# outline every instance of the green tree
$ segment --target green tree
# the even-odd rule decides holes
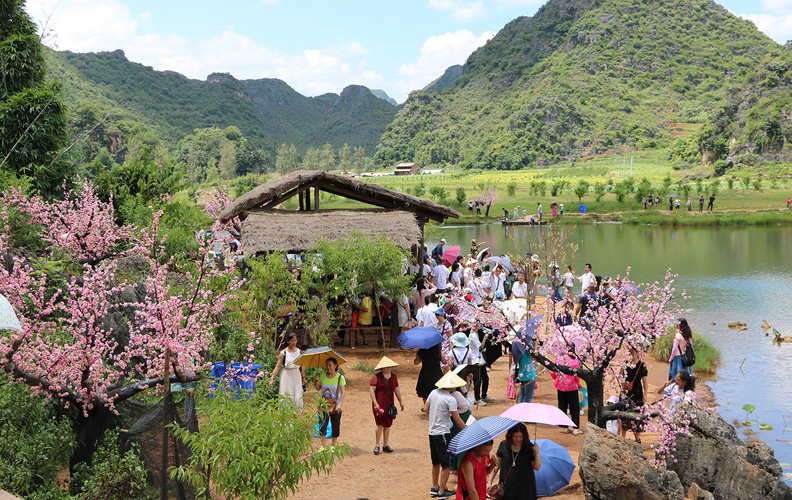
[[[321,170],[321,151],[315,148],[309,148],[303,156],[301,167],[304,170]]]
[[[616,197],[618,203],[623,203],[626,195],[626,191],[622,183],[619,183],[615,185],[614,189],[614,193]]]
[[[593,186],[595,195],[595,199],[598,203],[606,193],[606,186],[604,183],[600,182],[596,182]]]
[[[749,188],[751,184],[751,180],[750,176],[747,175],[741,178],[741,182],[744,188],[745,189],[749,189]]]
[[[334,150],[331,144],[326,143],[323,147],[320,153],[319,164],[319,169],[324,171],[328,171],[335,170],[336,167],[335,154]]]
[[[338,166],[340,170],[345,172],[353,170],[353,154],[348,144],[345,143],[339,151],[339,162]]]
[[[578,183],[574,190],[575,195],[577,196],[579,201],[582,201],[583,198],[588,191],[589,187],[589,183],[585,180],[581,179]]]
[[[697,195],[701,195],[702,194],[704,190],[703,183],[703,177],[699,177],[695,179]]]
[[[762,179],[760,178],[756,178],[753,182],[753,186],[754,190],[759,191],[763,191],[762,184]]]
[[[507,193],[509,197],[514,197],[516,193],[517,186],[517,182],[509,182],[507,185]]]
[[[461,187],[460,187],[456,189],[456,201],[458,206],[460,206],[464,205],[467,200],[466,192],[465,188]]]
[[[672,180],[670,174],[663,179],[662,184],[664,188],[668,190],[672,184],[673,181]]]
[[[235,143],[229,140],[227,140],[222,143],[220,150],[220,159],[218,163],[218,167],[221,179],[228,180],[233,179],[237,174],[237,153]]]
[[[732,190],[735,182],[733,177],[729,176],[727,179],[727,186],[729,190]]]
[[[75,165],[58,156],[68,142],[66,111],[61,99],[60,84],[46,81],[46,67],[41,44],[36,32],[36,26],[25,11],[23,0],[2,0],[0,4],[0,87],[0,150],[3,156],[0,167],[10,169],[16,176],[28,178],[33,188],[48,197],[62,192],[61,185],[64,180],[70,181],[76,172]]]
[[[554,179],[551,188],[551,196],[555,197],[556,196],[562,193],[565,188],[570,184],[566,179]]]
[[[680,185],[680,189],[685,199],[689,198],[690,192],[692,187],[687,183]]]
[[[199,410],[203,416],[201,432],[190,433],[176,424],[172,426],[173,433],[193,451],[186,464],[171,471],[171,477],[180,481],[189,481],[197,490],[198,496],[209,495],[210,489],[213,493],[240,500],[269,499],[285,499],[297,493],[300,482],[309,478],[315,473],[328,473],[340,459],[350,454],[349,445],[343,445],[313,450],[313,426],[316,416],[311,412],[298,412],[287,398],[268,399],[260,390],[249,399],[236,400],[226,391],[215,391],[215,397],[202,401]]]
[[[546,182],[543,180],[541,180],[536,182],[536,186],[537,192],[540,196],[544,197],[546,194]]]
[[[296,148],[293,144],[287,146],[284,142],[279,149],[276,158],[276,168],[279,173],[284,174],[295,171],[299,168],[299,162]]]
[[[354,149],[353,156],[353,170],[358,173],[365,171],[368,163],[365,152],[365,147],[359,146]]]

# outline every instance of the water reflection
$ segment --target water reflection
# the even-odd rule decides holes
[[[792,261],[787,254],[792,246],[792,227],[734,228],[668,228],[606,224],[577,226],[572,237],[579,245],[575,262],[559,262],[562,266],[571,265],[581,274],[584,263],[591,262],[595,275],[623,275],[627,266],[631,267],[632,279],[639,282],[660,280],[668,269],[679,275],[675,286],[692,296],[687,305],[694,310],[686,315],[695,332],[706,335],[722,353],[722,364],[714,381],[709,382],[721,407],[720,412],[727,420],[744,419],[745,413],[739,408],[745,403],[753,404],[758,409],[750,416],[773,426],[774,431],[761,431],[758,435],[774,448],[780,462],[792,463],[792,446],[775,439],[792,439],[792,372],[788,368],[792,353],[792,344],[778,345],[759,328],[765,319],[783,335],[792,335]],[[540,247],[546,228],[519,226],[505,228],[499,225],[445,227],[432,236],[437,240],[445,237],[451,245],[458,244],[467,249],[471,238],[486,241],[494,254],[509,253],[523,254]],[[729,321],[742,321],[748,324],[749,330],[742,332],[726,328]],[[785,417],[789,422],[790,431],[785,431]]]

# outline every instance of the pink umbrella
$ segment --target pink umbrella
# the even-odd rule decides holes
[[[563,412],[559,408],[549,405],[537,403],[520,403],[511,407],[502,413],[501,416],[526,423],[543,424],[558,426],[567,426],[576,427],[573,421]]]
[[[443,255],[444,262],[447,267],[451,267],[453,263],[459,254],[461,248],[457,245],[455,245],[446,250]]]

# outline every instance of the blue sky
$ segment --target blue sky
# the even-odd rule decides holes
[[[473,50],[482,45],[508,22],[521,15],[531,16],[544,2],[540,0],[402,0],[390,2],[371,0],[232,0],[225,2],[197,0],[27,0],[27,10],[43,29],[45,43],[57,49],[78,52],[124,50],[129,59],[162,70],[176,71],[191,78],[204,79],[212,72],[228,72],[241,79],[260,78],[280,78],[304,95],[317,95],[329,92],[338,93],[350,83],[384,90],[399,102],[404,101],[409,91],[424,87],[452,64],[462,64]],[[792,0],[728,0],[720,3],[732,12],[752,21],[769,36],[781,44],[792,37]]]

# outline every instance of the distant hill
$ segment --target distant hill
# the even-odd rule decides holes
[[[737,17],[710,0],[550,0],[532,17],[520,17],[507,24],[493,39],[473,53],[462,67],[462,75],[444,90],[437,88],[445,76],[423,91],[413,92],[383,136],[375,158],[381,166],[409,159],[424,165],[456,164],[469,167],[477,161],[482,168],[514,169],[623,150],[663,147],[672,144],[669,122],[706,122],[726,105],[727,89],[736,89],[745,109],[759,104],[756,87],[746,87],[764,67],[778,63],[775,82],[782,84],[790,54],[748,22]],[[788,105],[781,103],[779,125],[790,130]],[[716,134],[729,132],[721,127]],[[761,115],[763,107],[752,112]]]
[[[73,105],[82,101],[91,101],[102,107],[118,109],[160,134],[164,140],[172,145],[196,128],[237,126],[245,136],[259,145],[273,149],[282,143],[295,144],[301,152],[310,147],[320,147],[328,142],[338,149],[345,143],[352,147],[363,146],[371,154],[381,135],[397,113],[394,105],[375,96],[365,87],[350,85],[339,94],[326,94],[316,97],[304,97],[279,79],[238,80],[229,74],[217,73],[209,75],[205,81],[193,80],[171,71],[156,71],[149,67],[129,61],[122,51],[91,53],[76,53],[49,50],[47,56],[51,76],[62,82],[68,102]]]
[[[397,101],[388,95],[384,90],[378,89],[370,89],[371,93],[376,97],[385,101],[395,106],[398,105]]]
[[[423,90],[424,92],[431,93],[442,91],[452,86],[463,74],[463,67],[460,65],[453,65],[446,69],[443,75],[426,86]]]

